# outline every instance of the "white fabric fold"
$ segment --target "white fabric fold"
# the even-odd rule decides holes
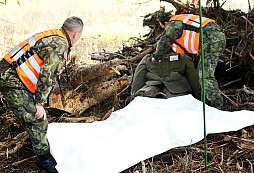
[[[181,146],[186,146],[198,142],[204,138],[203,104],[190,95],[186,95],[167,99],[159,99],[143,97],[137,97],[124,108],[113,112],[107,120],[90,123],[50,123],[48,130],[48,137],[52,153],[58,163],[56,167],[60,173],[67,173],[71,172],[80,173],[115,173],[120,172],[132,166],[141,161],[162,153],[173,148]],[[218,133],[238,130],[247,126],[254,124],[254,112],[245,110],[233,112],[221,111],[206,105],[206,130],[207,134],[212,133]]]

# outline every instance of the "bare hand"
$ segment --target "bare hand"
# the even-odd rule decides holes
[[[152,58],[152,63],[160,63],[154,58]]]
[[[39,119],[43,118],[43,120],[46,120],[47,116],[46,118],[46,113],[44,108],[41,106],[36,106],[36,111],[35,116],[38,120]]]

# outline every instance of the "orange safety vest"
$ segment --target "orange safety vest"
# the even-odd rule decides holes
[[[200,18],[198,15],[188,14],[182,14],[178,15],[172,16],[169,22],[174,21],[182,21],[184,25],[183,30],[181,37],[175,40],[171,47],[176,53],[184,54],[185,52],[186,51],[192,54],[196,54],[199,55],[199,51],[200,31]],[[214,20],[204,17],[202,17],[202,27],[206,26],[207,24],[211,22],[215,22]]]
[[[53,29],[51,30],[50,30],[35,34],[31,37],[17,45],[17,46],[4,56],[4,58],[7,62],[11,64],[12,67],[16,69],[18,75],[21,80],[29,90],[33,93],[35,93],[36,88],[41,68],[44,62],[42,58],[39,57],[35,49],[34,48],[34,44],[35,46],[36,42],[43,38],[51,36],[59,36],[64,38],[67,42],[69,44],[67,39],[66,37],[61,30],[57,29]],[[68,62],[70,58],[69,53],[67,58],[66,63]]]

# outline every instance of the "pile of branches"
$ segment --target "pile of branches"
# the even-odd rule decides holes
[[[148,26],[151,30],[142,38],[130,38],[127,44],[123,45],[123,49],[116,52],[97,52],[92,54],[92,59],[99,62],[89,66],[81,64],[75,64],[75,56],[67,67],[67,73],[63,73],[60,77],[60,81],[54,88],[49,98],[46,106],[49,116],[49,122],[89,122],[105,120],[113,111],[123,108],[133,99],[130,95],[130,86],[133,74],[139,62],[145,55],[153,53],[156,49],[156,45],[164,30],[159,26],[158,19],[161,13],[166,12],[164,6],[160,10],[146,15],[143,21],[144,26]],[[254,12],[245,13],[239,10],[229,11],[219,7],[209,7],[203,8],[203,16],[216,20],[219,25],[223,28],[227,38],[227,44],[224,53],[219,62],[215,75],[218,81],[221,92],[224,97],[224,110],[232,111],[239,110],[254,110],[254,40],[253,36],[254,28]],[[242,172],[253,172],[254,144],[254,127],[251,126],[235,132],[208,135],[208,171],[215,172],[231,172],[235,171]],[[28,136],[15,117],[4,105],[4,100],[0,104],[0,121],[3,126],[1,127],[0,156],[1,160],[0,165],[0,172],[18,172],[25,169],[28,172],[36,171],[36,167],[34,163],[35,157],[32,153]],[[191,146],[176,148],[154,157],[147,159],[123,172],[147,171],[148,172],[197,172],[204,171],[204,152],[203,141]],[[198,8],[194,6],[186,5],[174,0],[161,0],[171,3],[176,9],[176,14],[187,13],[198,14]]]
[[[61,77],[61,85],[56,86],[52,93],[49,103],[49,108],[57,108],[71,113],[72,115],[79,116],[91,107],[112,96],[118,95],[129,88],[133,74],[138,63],[145,55],[153,53],[156,49],[156,45],[163,31],[159,24],[158,19],[161,13],[166,12],[164,7],[153,13],[148,14],[144,16],[143,25],[150,27],[150,32],[143,36],[146,39],[134,38],[130,38],[128,45],[123,45],[123,49],[116,52],[98,52],[92,54],[92,60],[98,60],[99,64],[88,66],[78,66],[73,63],[69,64],[69,75],[64,73]],[[215,75],[218,81],[221,92],[224,97],[225,103],[223,109],[231,111],[245,109],[252,110],[254,105],[253,100],[254,93],[252,89],[254,86],[254,59],[252,47],[253,47],[253,13],[244,13],[239,10],[233,11],[227,11],[221,8],[205,7],[202,15],[216,20],[219,25],[223,28],[227,38],[227,43],[225,51],[218,64]],[[198,14],[198,9],[193,7],[187,6],[176,1],[170,0],[166,0],[176,7],[176,14],[183,13],[191,13]],[[189,55],[193,58],[194,55]]]
[[[100,63],[88,66],[75,65],[75,57],[72,64],[71,62],[67,69],[68,73],[62,74],[60,84],[56,85],[49,99],[48,106],[52,111],[52,108],[63,110],[69,113],[65,115],[77,117],[82,116],[87,110],[101,102],[111,97],[120,96],[123,92],[127,97],[124,106],[131,100],[129,91],[132,77],[136,67],[139,62],[145,55],[153,53],[156,49],[156,45],[164,30],[159,26],[159,16],[166,11],[163,6],[161,9],[153,13],[148,14],[144,16],[143,25],[150,28],[150,32],[143,36],[144,39],[138,38],[130,38],[129,42],[123,45],[123,49],[116,52],[97,52],[92,54],[92,60],[96,60]],[[225,103],[223,109],[231,111],[244,109],[253,110],[254,106],[254,91],[252,90],[254,86],[254,50],[252,49],[254,45],[253,37],[254,17],[252,12],[246,14],[239,10],[231,11],[227,11],[219,6],[217,8],[211,7],[203,8],[203,16],[213,19],[221,26],[225,33],[227,38],[227,43],[225,51],[218,64],[215,75],[218,81],[221,92],[224,97]],[[199,10],[195,6],[191,6],[182,4],[178,1],[170,0],[164,0],[174,5],[176,9],[176,14],[189,13],[198,14]],[[63,118],[66,120],[70,120],[70,122],[83,121],[83,119]],[[113,106],[107,111],[111,112],[122,107]],[[193,59],[195,55],[188,55]],[[118,102],[120,98],[113,98]]]
[[[217,67],[215,75],[225,102],[223,109],[231,111],[246,109],[247,110],[253,110],[254,106],[254,90],[253,92],[254,84],[254,49],[253,51],[254,43],[254,9],[248,13],[245,13],[240,10],[228,11],[219,6],[217,7],[208,7],[202,8],[202,15],[215,20],[221,26],[226,36],[227,40],[226,48],[222,57],[221,57]],[[110,53],[106,52],[94,53],[92,57],[94,60],[107,61],[116,58],[120,58],[124,64],[128,67],[131,75],[132,75],[138,62],[146,55],[155,52],[156,44],[163,32],[163,30],[160,26],[158,20],[161,13],[165,12],[165,8],[163,6],[161,9],[153,13],[148,14],[144,16],[143,25],[150,27],[150,32],[144,36],[144,40],[137,38],[130,38],[130,42],[135,42],[130,46],[124,46],[122,50],[116,53]],[[199,15],[199,9],[194,6],[185,5],[175,0],[161,0],[173,4],[176,9],[176,14],[185,14],[190,13]]]

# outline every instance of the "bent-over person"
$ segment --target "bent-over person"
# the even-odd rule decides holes
[[[57,77],[66,64],[69,60],[70,49],[79,39],[83,30],[83,21],[79,18],[74,16],[66,19],[61,28],[59,29],[52,29],[35,34],[19,44],[4,56],[4,57],[0,62],[0,90],[9,107],[15,115],[21,122],[28,133],[33,147],[33,151],[37,156],[36,165],[42,170],[49,172],[58,172],[55,167],[57,163],[50,153],[50,147],[47,138],[47,129],[48,125],[47,116],[43,105],[46,101],[47,98],[55,83]]]

